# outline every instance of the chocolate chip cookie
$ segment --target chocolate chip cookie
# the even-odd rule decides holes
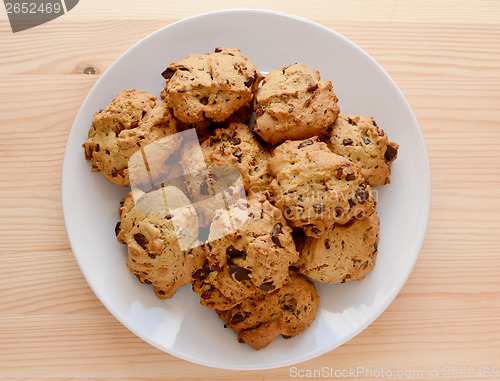
[[[258,69],[243,56],[239,49],[218,47],[213,54],[191,54],[184,59],[169,65],[162,75],[167,81],[162,96],[172,110],[174,115],[184,123],[196,123],[208,120],[216,122],[222,122],[252,99],[252,95],[257,89],[262,77]]]
[[[291,233],[291,228],[287,226],[286,222],[280,210],[269,203],[264,197],[253,196],[234,207],[243,211],[239,213],[230,209],[230,217],[226,210],[220,210],[216,215],[210,229],[210,236],[223,237],[207,243],[207,273],[200,272],[199,277],[194,284],[194,290],[200,294],[202,304],[210,308],[223,309],[230,308],[245,299],[259,292],[270,292],[283,286],[289,279],[289,273],[288,268],[299,259]]]
[[[331,82],[322,80],[318,71],[310,68],[303,64],[295,64],[288,67],[283,66],[269,73],[265,78],[262,85],[256,93],[254,106],[255,112],[255,122],[254,131],[266,141],[272,144],[278,144],[287,140],[296,140],[325,135],[328,129],[335,121],[339,112],[337,104],[338,99],[333,91]]]
[[[276,206],[281,209],[291,226],[302,228],[307,235],[318,238],[335,223],[345,224],[353,218],[360,218],[365,215],[369,215],[375,208],[376,203],[373,197],[370,186],[365,182],[357,166],[347,158],[335,154],[330,151],[325,143],[321,142],[316,137],[301,141],[287,141],[274,149],[269,165],[270,172],[273,177],[269,189]]]
[[[372,117],[357,116],[351,115],[340,115],[325,140],[334,153],[348,157],[360,168],[361,174],[372,187],[385,184],[390,183],[389,177],[391,172],[391,165],[397,156],[399,145],[388,140],[387,134],[378,126]]]
[[[240,123],[232,123],[226,128],[220,128],[215,131],[214,135],[208,138],[201,146],[202,151],[208,166],[231,166],[237,168],[240,172],[243,179],[245,190],[249,193],[263,192],[268,186],[270,177],[267,166],[271,154],[261,145],[255,136],[247,125]]]
[[[138,201],[134,202],[134,196],[131,192],[122,200],[120,210],[120,221],[116,227],[117,238],[119,242],[128,245],[128,256],[127,265],[130,271],[138,277],[142,284],[152,284],[156,294],[160,299],[171,298],[180,287],[192,282],[192,274],[202,267],[205,261],[205,255],[204,248],[197,246],[198,226],[196,212],[182,192],[172,187],[168,187],[140,195],[134,195]],[[167,210],[165,200],[172,200]]]
[[[173,117],[165,102],[145,92],[133,89],[120,92],[106,108],[95,113],[93,121],[88,134],[88,140],[83,144],[86,159],[91,161],[93,172],[102,172],[106,179],[111,183],[122,186],[130,186],[129,171],[129,160],[135,152],[152,143],[168,136],[172,137],[163,147],[161,160],[165,160],[179,147],[179,141],[174,134],[178,133],[177,122]],[[145,179],[137,178],[139,183]]]
[[[299,246],[300,260],[297,266],[300,272],[317,281],[327,283],[342,283],[357,280],[362,280],[368,272],[374,268],[377,255],[380,225],[378,216],[375,211],[371,215],[359,220],[354,220],[345,226],[335,225],[318,238],[306,237]]]
[[[281,335],[286,339],[294,337],[309,327],[314,320],[318,310],[319,300],[314,284],[298,274],[292,272],[290,279],[281,289],[267,294],[260,294],[244,300],[243,302],[228,310],[217,310],[219,317],[225,322],[226,326],[237,333],[239,342],[248,344],[257,350],[265,347],[273,340]]]

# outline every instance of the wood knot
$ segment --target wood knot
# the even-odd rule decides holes
[[[97,69],[95,67],[91,66],[88,66],[84,68],[83,73],[86,74],[93,75],[97,74]]]

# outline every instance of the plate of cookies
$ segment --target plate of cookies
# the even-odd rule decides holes
[[[167,26],[134,45],[106,70],[87,96],[75,120],[67,143],[62,174],[62,198],[64,218],[70,244],[83,274],[96,296],[121,323],[147,342],[172,355],[199,364],[226,369],[264,369],[287,366],[316,357],[345,343],[370,325],[396,297],[413,269],[425,236],[430,208],[430,176],[425,144],[411,108],[390,76],[366,53],[336,32],[310,21],[275,12],[255,10],[228,10],[200,15]]]

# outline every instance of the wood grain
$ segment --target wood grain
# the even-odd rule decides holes
[[[71,253],[62,218],[60,195],[60,177],[65,144],[78,109],[100,74],[131,45],[167,24],[198,13],[231,7],[267,8],[291,13],[317,21],[343,34],[367,51],[384,67],[402,89],[419,121],[429,154],[433,190],[429,228],[419,260],[402,292],[378,320],[348,343],[320,357],[298,365],[302,369],[365,367],[371,368],[432,370],[438,367],[500,367],[500,149],[500,3],[492,1],[320,1],[230,2],[149,1],[147,7],[136,1],[86,0],[65,16],[29,31],[12,34],[4,12],[0,12],[0,262],[0,380],[79,380],[83,379],[162,380],[168,379],[271,380],[291,378],[289,368],[260,371],[237,372],[212,369],[183,361],[157,350],[128,331],[101,305],[86,283]],[[83,74],[86,68],[95,68],[95,75]]]

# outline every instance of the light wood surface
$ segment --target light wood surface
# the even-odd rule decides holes
[[[150,33],[174,21],[203,12],[229,8],[265,8],[291,13],[316,21],[343,34],[373,56],[395,80],[413,108],[426,141],[432,174],[432,208],[426,240],[412,275],[396,300],[369,328],[340,348],[296,366],[301,369],[365,367],[370,369],[423,370],[424,377],[430,370],[456,367],[500,367],[500,1],[330,1],[202,1],[168,0],[141,1],[82,0],[69,14],[31,30],[12,34],[4,9],[0,6],[0,380],[137,379],[145,380],[186,379],[245,380],[290,378],[290,368],[239,372],[214,369],[186,362],[164,353],[139,339],[125,328],[100,303],[86,283],[71,252],[63,224],[60,195],[60,175],[65,144],[76,113],[98,76],[125,50]]]

